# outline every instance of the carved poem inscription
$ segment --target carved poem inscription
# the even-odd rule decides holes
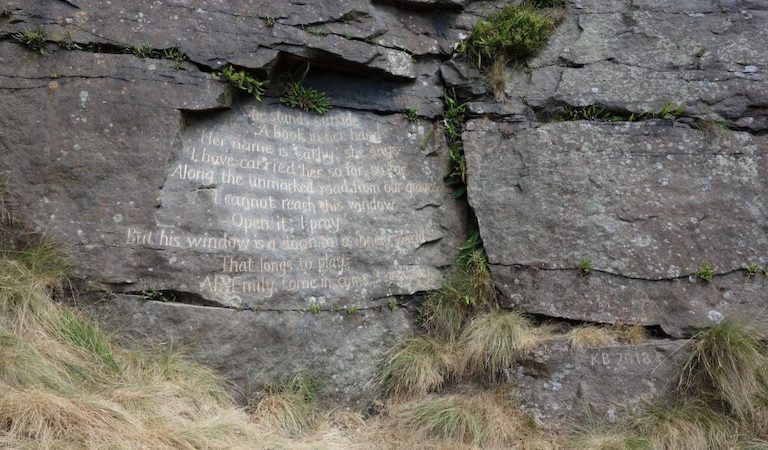
[[[429,125],[410,124],[399,116],[380,117],[375,115],[335,110],[323,117],[273,105],[251,104],[211,117],[190,120],[181,137],[181,148],[169,168],[160,196],[153,226],[126,226],[123,244],[162,250],[167,264],[186,271],[184,288],[232,306],[259,306],[273,302],[376,298],[438,287],[441,275],[437,267],[450,262],[450,256],[435,248],[445,231],[440,222],[441,205],[450,198],[443,181],[447,168],[443,153],[428,143],[435,133]]]

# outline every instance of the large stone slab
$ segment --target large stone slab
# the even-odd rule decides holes
[[[496,279],[509,300],[533,312],[585,320],[616,319],[666,325],[675,333],[689,325],[697,325],[713,310],[747,313],[765,306],[760,291],[764,279],[748,280],[740,270],[748,263],[768,264],[768,236],[765,223],[768,218],[768,139],[738,132],[714,138],[700,131],[664,122],[624,123],[576,122],[553,123],[529,127],[478,120],[469,122],[464,138],[469,174],[469,195]],[[684,281],[705,261],[715,266],[718,291]],[[576,266],[581,259],[591,260],[595,269],[588,283],[580,279]],[[707,293],[695,301],[690,296]],[[670,318],[666,312],[679,311]]]
[[[123,339],[149,341],[176,349],[215,368],[241,389],[257,391],[265,385],[303,371],[317,377],[323,382],[323,393],[338,403],[362,410],[377,392],[372,385],[379,359],[384,352],[411,330],[411,319],[405,309],[361,310],[352,315],[343,311],[316,313],[292,311],[277,312],[273,311],[253,312],[149,301],[136,297],[122,295],[108,301],[91,305],[90,310],[111,329],[116,330]]]
[[[510,373],[508,380],[515,388],[515,396],[520,401],[522,409],[532,414],[536,419],[549,425],[587,415],[595,418],[614,419],[646,401],[652,401],[667,395],[676,387],[679,373],[686,359],[685,345],[688,341],[652,340],[638,345],[621,345],[590,349],[574,349],[566,342],[554,342],[537,351],[519,365],[514,373]]]
[[[509,70],[507,92],[510,98],[523,101],[535,110],[556,110],[565,105],[574,106],[599,105],[611,110],[638,113],[649,111],[658,112],[668,101],[684,105],[688,116],[728,122],[743,129],[760,130],[768,128],[768,63],[765,49],[768,44],[768,10],[764,2],[730,1],[590,1],[572,2],[567,17],[540,55],[529,62],[526,70]]]
[[[322,117],[277,105],[245,102],[227,112],[188,117],[177,151],[168,165],[157,204],[143,206],[153,210],[153,221],[126,211],[117,228],[120,239],[112,244],[155,254],[150,265],[144,261],[128,262],[108,276],[135,280],[134,286],[157,286],[192,293],[226,306],[241,308],[300,308],[316,302],[329,308],[338,302],[365,304],[367,300],[434,289],[442,282],[440,267],[450,264],[462,236],[459,209],[443,179],[448,173],[446,150],[439,136],[426,121],[412,125],[402,115],[382,116],[334,109]]]

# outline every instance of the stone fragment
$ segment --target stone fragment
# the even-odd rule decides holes
[[[645,401],[652,401],[667,395],[676,387],[679,373],[686,359],[685,347],[686,341],[652,340],[638,345],[620,345],[591,349],[573,349],[565,342],[554,342],[533,353],[529,359],[523,360],[513,373],[509,374],[508,380],[515,388],[514,392],[524,411],[528,412],[538,421],[549,423],[587,416],[611,420],[625,414]]]

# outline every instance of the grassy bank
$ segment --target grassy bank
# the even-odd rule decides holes
[[[52,301],[53,295],[65,296],[66,274],[70,264],[51,244],[37,243],[21,251],[7,248],[0,252],[0,448],[187,448],[191,449],[242,448],[321,448],[325,449],[414,448],[629,449],[668,449],[764,448],[768,421],[768,355],[764,338],[757,330],[728,321],[695,335],[677,393],[664,404],[650,405],[647,411],[616,424],[584,424],[572,430],[542,431],[525,415],[519,412],[507,387],[496,376],[539,343],[551,338],[551,331],[532,324],[525,316],[497,308],[482,254],[473,250],[461,261],[445,289],[435,292],[423,307],[423,332],[396,345],[382,361],[379,382],[383,399],[369,415],[323,407],[318,380],[301,374],[268,387],[244,407],[233,402],[232,388],[210,370],[164,348],[123,348],[111,340],[96,324],[77,311]],[[598,346],[641,339],[642,330],[631,327],[606,328],[582,327],[566,335],[575,347]]]

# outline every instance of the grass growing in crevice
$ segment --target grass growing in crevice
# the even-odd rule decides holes
[[[460,43],[458,50],[473,60],[479,68],[487,67],[489,63],[499,56],[504,56],[513,61],[522,61],[537,54],[546,44],[555,29],[555,23],[535,7],[526,4],[522,5],[507,5],[500,11],[477,23],[474,28],[470,37]]]
[[[456,95],[455,90],[447,91],[443,94],[444,114],[442,125],[449,151],[449,160],[451,164],[451,169],[445,181],[453,190],[453,197],[457,199],[463,197],[466,193],[466,180],[467,170],[465,156],[463,146],[462,135],[466,112],[466,105],[459,100]]]
[[[474,312],[487,310],[496,308],[496,293],[487,264],[487,259],[479,233],[475,230],[459,249],[459,253],[456,264],[446,283],[437,290],[430,294],[419,310],[419,318],[422,325],[428,333],[442,340],[452,341],[457,337],[469,316]]]
[[[490,66],[486,74],[486,81],[494,97],[497,101],[502,101],[507,93],[505,93],[506,87],[506,68],[508,64],[507,57],[502,55],[495,59],[493,63]]]
[[[12,35],[13,39],[29,48],[42,54],[47,40],[48,40],[48,34],[42,27],[38,26],[35,28],[16,33]]]
[[[641,343],[648,339],[649,333],[645,327],[639,324],[630,325],[618,322],[612,326],[612,331],[618,341],[625,344],[636,345]]]
[[[648,332],[645,327],[638,325],[628,325],[618,322],[610,326],[598,325],[583,325],[575,327],[568,332],[567,336],[571,343],[571,347],[576,349],[591,348],[600,348],[620,344],[638,345],[648,338]]]
[[[590,325],[575,327],[568,334],[572,348],[576,349],[597,348],[606,347],[617,343],[616,336],[609,328]]]
[[[452,371],[453,363],[453,357],[449,348],[438,341],[426,336],[414,336],[401,341],[386,354],[380,365],[377,381],[383,393],[388,397],[405,398],[416,396],[422,396],[441,388]]]
[[[310,67],[308,63],[306,68],[298,81],[291,81],[286,84],[282,95],[279,100],[283,104],[289,107],[302,110],[308,112],[313,112],[319,115],[327,113],[332,107],[330,101],[325,93],[309,87],[304,86],[303,82],[309,71]]]
[[[246,92],[252,96],[257,101],[261,101],[262,97],[265,93],[265,86],[268,81],[262,81],[257,79],[244,70],[236,70],[233,66],[229,65],[220,71],[215,73],[213,77],[225,80],[231,85],[239,90]]]

